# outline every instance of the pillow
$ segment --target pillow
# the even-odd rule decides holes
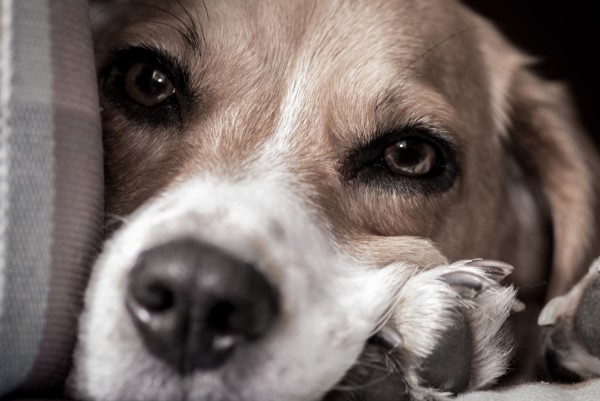
[[[47,394],[60,391],[70,366],[77,322],[88,269],[99,247],[102,228],[102,155],[100,122],[87,0],[3,0],[0,4],[0,150],[0,397],[9,393],[21,392]]]

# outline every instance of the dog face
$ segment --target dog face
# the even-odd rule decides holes
[[[520,267],[516,280],[529,285],[543,281],[552,262],[562,287],[578,275],[569,270],[586,262],[584,238],[592,238],[591,214],[595,200],[588,171],[593,163],[564,108],[563,94],[543,85],[523,69],[528,61],[504,42],[490,25],[453,1],[180,1],[155,1],[131,5],[114,3],[101,11],[96,39],[105,139],[108,214],[124,222],[109,242],[94,269],[81,325],[74,383],[82,395],[91,399],[314,400],[321,398],[355,362],[365,342],[387,314],[400,287],[420,269],[447,259],[482,257],[504,259]],[[207,344],[183,345],[172,353],[168,341],[187,338],[195,319],[185,327],[154,315],[180,300],[166,299],[185,292],[186,314],[206,315],[191,305],[210,303],[198,295],[217,287],[225,296],[248,300],[252,307],[241,317],[244,334],[228,332],[232,322],[216,322]],[[550,223],[561,226],[552,239],[565,244],[555,248],[544,231]],[[190,265],[220,266],[198,277]],[[169,287],[147,294],[155,280],[169,281]],[[202,364],[190,367],[185,355],[197,355]],[[221,351],[205,359],[205,347]],[[560,166],[542,168],[553,157]]]

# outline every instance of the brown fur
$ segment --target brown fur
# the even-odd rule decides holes
[[[592,256],[600,250],[598,235],[598,185],[592,176],[600,167],[597,154],[581,132],[563,89],[543,82],[527,71],[530,61],[504,41],[490,24],[452,0],[426,1],[206,1],[206,9],[189,0],[186,4],[201,31],[197,43],[181,38],[182,22],[155,7],[114,5],[107,11],[121,22],[103,30],[97,41],[99,67],[103,67],[111,50],[127,44],[152,44],[179,59],[190,73],[198,105],[179,129],[150,132],[131,123],[116,109],[104,101],[104,117],[109,214],[126,215],[173,184],[206,171],[218,171],[234,177],[244,177],[258,150],[266,145],[276,130],[288,85],[301,64],[306,65],[305,100],[296,112],[300,122],[288,139],[286,166],[312,190],[306,194],[325,223],[330,223],[339,242],[358,256],[387,263],[403,253],[407,235],[431,238],[445,257],[451,260],[474,257],[504,260],[516,266],[515,282],[534,313],[545,296],[564,292],[582,276]],[[370,188],[353,181],[345,169],[349,153],[379,132],[404,125],[421,124],[446,132],[459,145],[461,174],[451,190],[436,195],[404,194]],[[176,2],[147,1],[149,5],[163,7],[185,22],[189,17]],[[529,210],[523,201],[532,200]]]

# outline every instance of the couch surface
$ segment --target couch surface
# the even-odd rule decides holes
[[[69,368],[77,317],[81,306],[82,293],[91,260],[98,249],[102,222],[102,163],[101,134],[87,0],[1,0],[0,7],[0,340],[0,397],[14,391],[44,395],[60,392]]]

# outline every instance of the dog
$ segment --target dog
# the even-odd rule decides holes
[[[559,84],[544,82],[529,69],[534,61],[510,45],[490,23],[455,0],[278,0],[141,0],[137,2],[104,2],[92,13],[104,134],[107,214],[116,223],[92,272],[80,325],[72,384],[78,397],[91,400],[158,400],[280,401],[426,399],[489,387],[508,371],[512,344],[506,319],[522,305],[516,299],[516,288],[527,309],[514,316],[517,349],[533,349],[519,365],[526,372],[534,367],[538,332],[534,323],[545,301],[570,290],[584,275],[600,245],[598,232],[599,188],[592,175],[600,166],[599,156],[581,130],[566,91]],[[556,323],[563,310],[555,308],[545,313],[545,325]]]

